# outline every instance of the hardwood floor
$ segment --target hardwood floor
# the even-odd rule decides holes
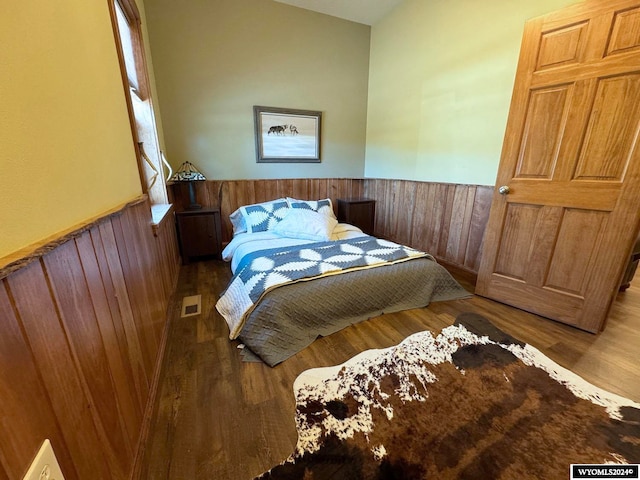
[[[503,330],[536,347],[558,363],[573,371],[595,385],[640,402],[640,368],[637,351],[640,344],[640,287],[634,284],[624,293],[619,294],[604,333],[594,335],[480,297],[432,304],[427,308],[389,314],[352,326],[329,337],[319,339],[305,350],[274,368],[258,363],[242,363],[237,347],[238,342],[228,341],[228,328],[215,309],[215,302],[231,276],[228,264],[212,260],[183,266],[173,304],[173,312],[154,418],[143,462],[141,479],[236,480],[250,479],[280,462],[292,453],[297,439],[294,422],[293,380],[307,368],[340,364],[365,349],[389,347],[398,343],[410,334],[427,329],[437,331],[451,324],[460,312],[472,311],[483,315]],[[184,296],[202,294],[202,315],[180,319],[181,300]],[[462,278],[458,278],[466,288],[473,292],[473,286]]]

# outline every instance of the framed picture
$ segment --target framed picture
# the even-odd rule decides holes
[[[254,106],[254,116],[257,163],[292,163],[296,162],[309,163],[319,163],[321,150],[321,125],[322,113],[318,111],[292,109],[260,106]]]

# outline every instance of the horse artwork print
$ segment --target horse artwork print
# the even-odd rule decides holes
[[[254,118],[256,142],[257,163],[280,162],[320,162],[320,156],[321,112],[315,111],[254,106]]]

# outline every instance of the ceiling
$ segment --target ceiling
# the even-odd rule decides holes
[[[392,9],[404,0],[274,0],[279,2],[349,20],[368,25],[372,25],[389,13]]]

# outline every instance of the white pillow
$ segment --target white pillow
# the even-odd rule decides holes
[[[334,229],[338,223],[336,219],[327,215],[303,208],[292,208],[287,214],[285,218],[281,221],[273,228],[273,232],[283,237],[319,241],[325,241],[329,240]]]
[[[332,201],[328,198],[324,199],[315,201],[302,200],[298,200],[287,196],[287,201],[292,209],[305,209],[310,210],[336,218],[333,210]]]
[[[289,210],[289,205],[285,198],[262,203],[243,206],[239,208],[247,233],[253,233],[271,230],[286,216]]]

